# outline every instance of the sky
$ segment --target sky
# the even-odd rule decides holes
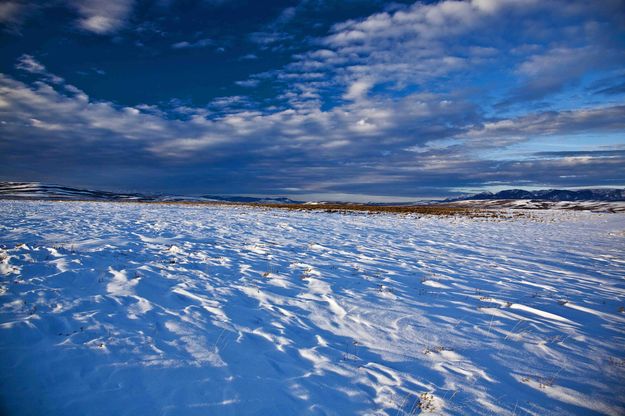
[[[381,1],[377,0],[65,0],[35,1],[1,0],[0,5],[0,180],[35,181],[105,190],[186,195],[221,194],[287,196],[298,199],[389,200],[448,197],[462,193],[513,188],[625,187],[625,0],[578,1],[562,0]]]

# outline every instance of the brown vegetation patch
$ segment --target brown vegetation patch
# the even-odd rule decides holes
[[[412,205],[408,206],[386,205],[346,204],[243,204],[248,205],[268,208],[307,211],[320,211],[330,213],[339,213],[346,214],[356,212],[361,212],[371,214],[383,213],[406,214],[449,216],[467,216],[477,218],[500,218],[501,212],[490,210],[444,205]]]

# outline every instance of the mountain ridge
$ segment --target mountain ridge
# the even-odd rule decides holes
[[[577,190],[553,189],[530,191],[522,189],[509,189],[500,191],[495,193],[489,192],[485,192],[446,199],[444,202],[451,202],[473,200],[529,200],[552,201],[599,201],[612,202],[625,201],[625,189],[615,188],[588,188]]]
[[[60,185],[35,182],[18,182],[0,181],[0,199],[29,199],[62,200],[126,201],[143,202],[224,202],[270,204],[302,204],[306,202],[294,200],[284,197],[254,197],[234,195],[215,195],[187,196],[158,194],[124,193],[78,188]],[[495,193],[487,192],[472,194],[441,200],[429,200],[424,204],[448,203],[466,201],[519,200],[549,201],[553,202],[574,201],[592,201],[615,202],[625,201],[625,189],[615,188],[589,188],[577,190],[549,189],[532,191],[521,189],[507,189]],[[369,203],[363,205],[415,205],[403,203]],[[309,203],[324,204],[323,200]]]
[[[45,184],[37,182],[5,182],[0,182],[0,199],[33,199],[56,200],[81,200],[104,201],[153,202],[234,202],[267,204],[271,203],[294,204],[302,202],[282,197],[273,198],[269,197],[260,198],[241,196],[217,196],[213,195],[189,196],[155,194],[125,193],[85,189],[52,184]]]

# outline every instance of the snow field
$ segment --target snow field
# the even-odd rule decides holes
[[[0,201],[0,409],[7,415],[127,415],[146,414],[173,415],[365,414],[378,415],[443,414],[620,415],[625,407],[625,215],[564,211],[530,212],[526,218],[503,220],[356,213],[352,215],[258,209],[247,207],[157,205],[104,203]]]

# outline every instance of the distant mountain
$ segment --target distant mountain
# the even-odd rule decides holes
[[[272,204],[296,204],[303,203],[302,201],[298,201],[292,200],[288,198],[283,197],[269,198],[271,197],[258,198],[254,197],[234,196],[223,196],[205,195],[207,196],[202,196],[202,198],[211,200],[229,202],[251,203]]]
[[[119,193],[104,191],[84,189],[33,182],[0,182],[0,199],[74,200],[105,201],[165,202],[221,202],[271,204],[300,204],[304,202],[282,197],[261,197],[205,195],[201,196],[159,195],[152,195],[136,193]],[[515,200],[549,201],[553,202],[568,201],[597,201],[610,202],[625,201],[625,189],[594,189],[572,190],[549,190],[529,191],[521,189],[510,189],[495,193],[487,192],[447,199],[443,201],[421,201],[417,204],[397,203],[369,203],[363,205],[424,205],[434,203],[442,203],[468,201]],[[315,204],[322,204],[325,202],[315,202]]]
[[[82,189],[56,185],[52,185],[33,182],[0,182],[0,199],[75,200],[104,201],[125,201],[148,202],[233,202],[267,204],[291,204],[300,202],[281,197],[275,198],[260,198],[237,196],[203,196],[195,197],[171,195],[148,195],[136,193],[119,193],[103,191]]]
[[[530,200],[553,201],[625,201],[625,189],[600,189],[564,190],[553,189],[547,190],[529,191],[521,189],[516,189],[504,190],[496,193],[486,192],[454,198],[447,199],[443,202],[448,202],[474,200]]]
[[[122,200],[131,201],[143,201],[150,200],[150,198],[140,194],[127,194],[74,188],[56,185],[51,185],[34,182],[0,182],[0,198],[5,199],[34,199],[89,200],[95,200],[118,201]]]

